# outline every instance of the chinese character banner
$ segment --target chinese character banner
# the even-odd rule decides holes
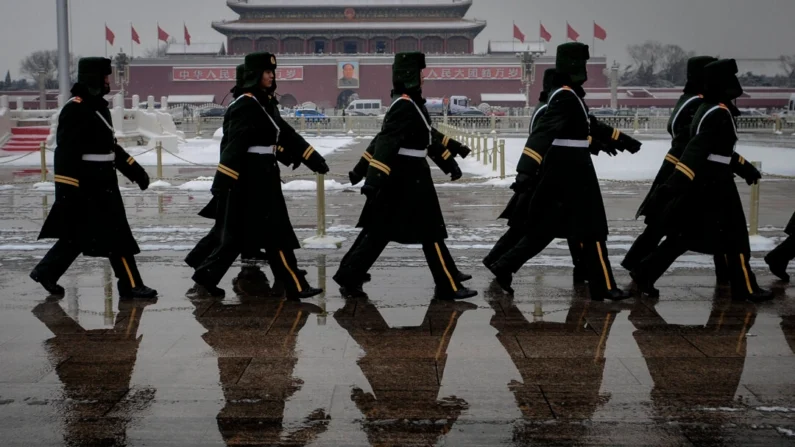
[[[235,78],[235,67],[174,67],[172,70],[172,80],[183,82],[198,81],[211,82],[215,81],[226,82],[234,82]],[[299,81],[303,80],[303,66],[283,66],[276,69],[276,77],[277,81]]]
[[[492,66],[467,66],[463,67],[451,66],[431,66],[422,71],[426,80],[522,80],[522,71],[521,67]]]

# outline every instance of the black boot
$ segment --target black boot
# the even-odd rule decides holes
[[[739,293],[732,292],[732,301],[747,301],[755,303],[759,303],[768,301],[772,300],[774,296],[773,292],[761,288],[756,290],[752,293],[745,293],[737,292]]]
[[[782,281],[786,282],[790,282],[790,275],[786,271],[788,265],[788,261],[779,260],[768,254],[764,259],[769,267],[770,271]]]
[[[458,282],[460,283],[468,281],[472,279],[473,277],[472,275],[464,273],[459,271],[460,272],[457,272],[454,279]]]
[[[614,289],[596,294],[592,294],[591,299],[593,301],[605,301],[603,300],[619,301],[628,299],[632,297],[631,293],[627,291],[623,291],[622,289],[614,288]]]
[[[495,280],[498,285],[508,294],[513,295],[515,290],[511,287],[512,283],[512,273],[508,272],[501,271],[495,264],[491,264],[493,265],[487,266],[491,272],[495,275]]]
[[[196,282],[193,292],[194,295],[199,298],[223,298],[225,295],[225,291],[222,289],[214,285],[209,285],[203,284]]]
[[[363,276],[363,282],[366,283],[371,281],[372,279],[372,277],[370,273],[365,273]]]
[[[363,284],[351,284],[347,285],[341,286],[339,290],[342,297],[346,299],[368,299],[369,297],[363,289]]]
[[[448,290],[440,292],[438,287],[435,288],[434,299],[446,301],[459,300],[471,298],[477,296],[478,292],[464,287],[460,288],[455,292]]]
[[[132,288],[121,286],[118,287],[119,294],[121,299],[153,299],[157,297],[158,293],[156,290],[143,285]]]
[[[64,296],[65,292],[64,288],[55,282],[48,279],[40,275],[34,270],[29,275],[31,279],[43,286],[48,293],[52,296]]]
[[[294,300],[305,299],[310,298],[323,293],[323,289],[309,287],[304,289],[300,292],[294,291],[288,292],[285,297],[289,300]]]
[[[661,292],[656,288],[654,287],[654,283],[649,280],[645,278],[639,273],[635,271],[631,271],[630,275],[634,282],[638,293],[640,297],[653,298],[659,298]]]

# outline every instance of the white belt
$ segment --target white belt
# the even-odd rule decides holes
[[[568,147],[581,148],[587,148],[591,145],[588,140],[582,140],[560,139],[555,139],[552,144],[554,146]]]
[[[83,161],[98,162],[114,162],[116,157],[115,154],[86,154],[81,156]]]
[[[248,153],[257,154],[267,154],[271,155],[274,153],[273,148],[273,146],[253,146],[248,149]]]
[[[398,154],[406,156],[419,158],[423,158],[427,157],[428,151],[424,149],[422,150],[404,148],[400,148]]]
[[[719,163],[727,165],[731,165],[731,157],[727,156],[723,156],[714,154],[711,154],[708,156],[708,160]]]

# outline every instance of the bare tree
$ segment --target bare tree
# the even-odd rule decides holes
[[[687,51],[676,45],[665,45],[656,41],[647,41],[642,44],[630,45],[627,49],[628,53],[633,61],[634,70],[629,69],[624,73],[622,80],[626,85],[660,87],[682,86],[686,81],[687,60],[695,54],[691,51]]]
[[[20,72],[30,78],[35,82],[38,81],[39,73],[43,71],[46,88],[58,88],[58,57],[57,50],[43,50],[31,53],[21,61]],[[70,78],[73,82],[76,80],[77,64],[77,59],[72,55],[70,55]]]
[[[143,52],[143,58],[160,58],[165,57],[168,47],[172,44],[178,43],[176,37],[170,37],[165,45],[161,45],[159,40],[156,47],[147,49]]]
[[[789,86],[795,86],[795,55],[781,55],[780,59],[782,67],[786,73],[786,75],[789,80]]]

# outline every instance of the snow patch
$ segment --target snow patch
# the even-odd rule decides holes
[[[779,433],[784,435],[788,437],[795,437],[795,431],[781,427],[776,427],[776,429]]]
[[[302,248],[311,249],[337,249],[341,248],[341,245],[347,238],[328,236],[328,235],[323,237],[317,236],[308,238],[303,241]]]
[[[171,188],[172,184],[168,182],[160,180],[158,180],[151,183],[150,182],[149,188],[152,189],[167,188]]]
[[[40,183],[35,183],[32,188],[35,190],[42,191],[55,191],[55,186],[53,182],[38,182]]]
[[[210,191],[212,186],[213,177],[200,177],[178,186],[177,189],[188,191]]]

